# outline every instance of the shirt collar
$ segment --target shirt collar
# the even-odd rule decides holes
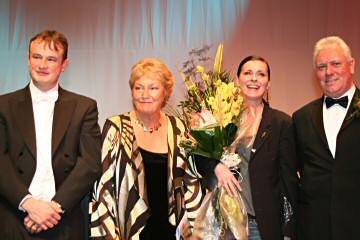
[[[55,102],[58,98],[58,90],[59,86],[57,83],[53,88],[49,89],[51,90],[43,91],[36,87],[32,80],[31,80],[29,85],[32,101],[36,103],[43,102]]]

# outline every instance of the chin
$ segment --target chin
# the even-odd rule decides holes
[[[245,95],[245,98],[251,100],[262,100],[263,96],[263,93],[262,95],[258,94],[252,94],[250,95]]]
[[[154,109],[147,109],[140,108],[136,109],[139,113],[149,115],[155,114],[158,110]]]

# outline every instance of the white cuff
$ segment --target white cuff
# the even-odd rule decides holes
[[[32,197],[32,195],[31,194],[27,194],[22,200],[19,205],[18,208],[20,210],[24,212],[26,212],[26,211],[22,206],[23,203],[28,199]]]

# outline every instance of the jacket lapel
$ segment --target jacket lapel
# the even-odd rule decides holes
[[[355,103],[359,98],[360,100],[360,91],[357,87],[349,107],[346,115],[339,132],[340,132],[346,128],[354,119],[354,115],[353,117],[352,115],[356,109],[355,108]]]
[[[23,89],[23,94],[24,98],[15,101],[11,103],[13,105],[12,110],[13,118],[17,126],[23,137],[25,142],[35,159],[36,157],[36,137],[34,119],[32,103],[30,91],[29,86]]]
[[[318,134],[320,137],[322,142],[327,146],[328,146],[328,144],[325,132],[323,121],[323,115],[322,117],[323,111],[323,101],[324,97],[323,97],[319,99],[313,104],[313,107],[311,113],[311,119],[314,126],[315,130]]]
[[[55,104],[54,111],[53,121],[52,138],[52,155],[53,157],[66,131],[71,120],[72,115],[76,105],[75,101],[67,98],[67,93],[63,89],[59,87],[59,97]]]
[[[262,115],[262,119],[261,119],[259,128],[256,135],[253,146],[251,152],[251,158],[253,158],[259,150],[263,145],[263,144],[269,136],[271,127],[270,115],[269,110],[270,112],[270,108],[268,104],[266,103],[264,103],[264,107]]]

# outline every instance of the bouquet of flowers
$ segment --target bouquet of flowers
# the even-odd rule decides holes
[[[234,140],[236,135],[238,122],[243,109],[243,98],[240,90],[234,83],[229,73],[221,70],[223,45],[221,43],[217,50],[213,71],[206,71],[204,66],[196,65],[193,59],[184,63],[184,69],[181,74],[187,88],[187,96],[185,100],[179,103],[183,114],[180,115],[188,127],[189,131],[181,143],[182,145],[193,158],[199,155],[219,160],[230,168],[234,170],[238,169],[241,159],[230,147]],[[194,234],[201,239],[238,239],[242,240],[247,239],[247,214],[239,192],[236,197],[231,196],[223,187],[217,187],[206,195],[198,217],[195,222]],[[202,55],[210,48],[206,47],[204,49],[194,50],[189,55],[198,53],[199,62],[204,62],[210,59]]]
[[[237,129],[237,124],[240,115],[243,109],[243,98],[239,88],[235,86],[229,73],[221,71],[222,54],[223,46],[224,45],[220,44],[217,51],[213,71],[206,72],[203,66],[197,66],[189,69],[181,73],[187,88],[187,98],[179,103],[182,110],[182,116],[190,130],[190,134],[187,139],[183,142],[183,147],[191,153],[213,158],[220,159],[223,154],[225,148],[229,147],[234,140]],[[201,61],[208,58],[201,57]]]

